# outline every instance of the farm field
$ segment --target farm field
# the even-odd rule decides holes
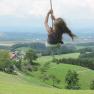
[[[57,60],[58,59],[67,58],[65,59],[70,58],[77,59],[79,57],[80,53],[72,53],[68,54],[56,55],[54,56]],[[40,63],[41,64],[47,62],[52,61],[53,57],[53,56],[42,56],[38,58],[36,62]]]

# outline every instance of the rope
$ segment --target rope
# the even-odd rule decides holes
[[[51,10],[53,10],[52,5],[52,0],[50,0],[50,4]],[[53,18],[52,20],[52,30],[53,28]],[[52,17],[52,14],[51,15]]]

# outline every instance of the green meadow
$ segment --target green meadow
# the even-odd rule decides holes
[[[67,90],[63,89],[65,90],[60,89],[52,88],[54,87],[49,87],[38,85],[35,84],[35,85],[30,82],[29,82],[25,79],[24,79],[19,76],[12,75],[0,72],[0,94],[94,94],[94,91],[88,90],[77,90],[79,91],[73,90]]]
[[[89,69],[79,66],[67,64],[57,64],[53,62],[53,63],[50,64],[50,67],[47,72],[48,75],[55,75],[60,81],[61,79],[60,88],[64,88],[65,84],[64,79],[65,81],[65,76],[69,70],[73,70],[77,72],[79,75],[80,81],[80,85],[82,89],[86,89],[84,90],[91,88],[89,86],[90,82],[94,79],[94,71],[90,69]],[[72,54],[57,55],[55,55],[55,58],[59,59],[62,58],[70,58],[77,59],[79,57],[80,53],[70,53]],[[53,58],[52,56],[44,56],[39,58],[38,57],[37,62],[40,62],[38,63],[42,65],[41,66],[47,62],[51,61]],[[31,73],[36,77],[39,78],[41,75],[40,71],[35,72]],[[52,85],[52,82],[51,81],[47,81],[48,84]]]
[[[58,55],[54,55],[55,58],[58,59],[67,58],[65,59],[70,58],[77,59],[79,57],[80,53],[71,53],[69,54]],[[43,63],[52,61],[53,57],[54,56],[42,56],[38,58],[37,61],[40,65],[41,64]]]
[[[50,66],[50,67],[47,72],[48,75],[54,75],[60,79],[61,81],[58,87],[59,87],[59,88],[56,88],[52,86],[52,82],[53,81],[49,80],[44,83],[40,77],[41,75],[40,70],[33,72],[31,72],[31,75],[27,75],[23,73],[19,72],[18,71],[18,75],[7,74],[2,72],[0,72],[0,94],[94,94],[94,91],[93,90],[89,90],[89,85],[91,80],[92,81],[94,77],[94,71],[89,69],[74,65],[66,64],[57,64],[53,62],[50,61],[52,61],[53,57],[51,56],[44,56],[40,57],[35,61],[38,62],[40,65],[41,68],[45,63],[50,62],[51,62]],[[79,75],[80,80],[79,83],[82,89],[83,90],[68,90],[64,89],[65,84],[64,79],[65,76],[68,71],[69,70],[75,70]],[[55,55],[55,58],[59,59],[62,58],[70,58],[77,59],[79,57],[80,53],[71,53],[71,54]],[[58,89],[60,88],[61,88],[62,89]]]

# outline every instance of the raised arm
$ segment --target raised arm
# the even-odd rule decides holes
[[[50,13],[48,12],[45,18],[44,24],[47,31],[49,32],[50,28],[48,24],[49,17]]]
[[[49,34],[51,31],[51,29],[48,24],[49,17],[51,14],[51,19],[55,20],[55,18],[53,14],[53,10],[50,10],[47,14],[44,22],[45,26],[45,27]]]
[[[49,25],[48,24],[49,17],[50,15],[53,11],[51,10],[49,11],[48,12],[46,16],[45,21],[44,20],[45,27],[48,33],[52,32],[51,31],[51,29]]]

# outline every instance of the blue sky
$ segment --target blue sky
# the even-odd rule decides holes
[[[44,26],[43,23],[45,16],[47,12],[50,8],[49,0],[0,0],[0,32],[11,31],[16,31],[14,32],[20,31],[18,32],[26,31],[33,32],[37,32],[36,29],[39,28],[44,30]],[[56,16],[57,17],[62,17],[67,23],[70,28],[76,31],[77,30],[82,30],[83,32],[83,28],[85,30],[92,30],[93,32],[94,16],[94,0],[53,0],[53,5],[54,13]]]

